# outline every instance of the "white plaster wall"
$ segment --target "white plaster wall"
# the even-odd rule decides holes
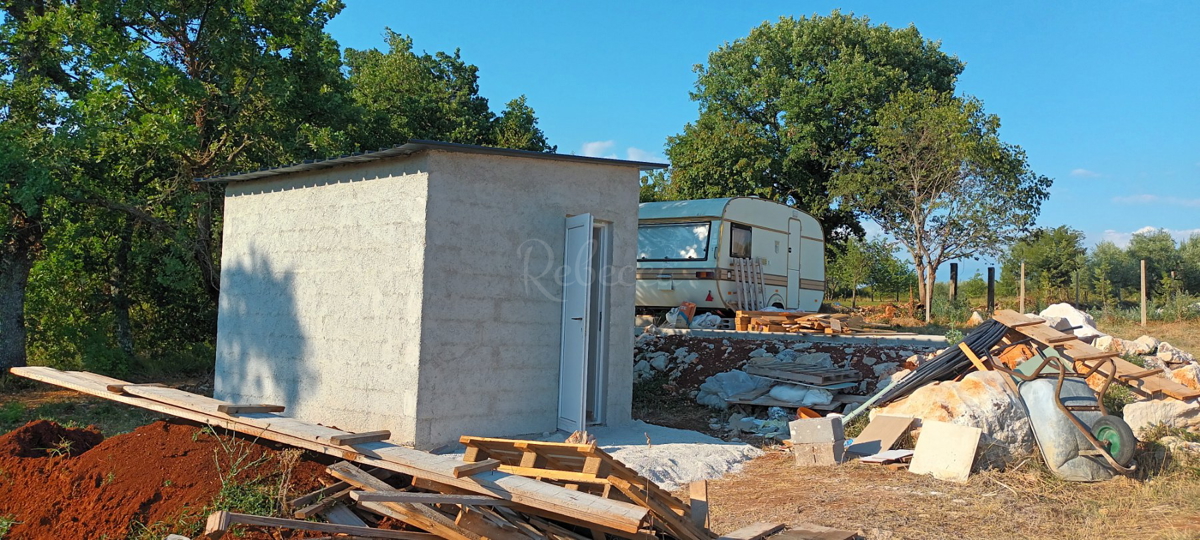
[[[613,224],[613,264],[624,273],[611,281],[606,318],[613,326],[607,334],[607,424],[628,422],[631,407],[633,332],[628,323],[634,316],[634,272],[639,184],[636,167],[559,162],[530,159],[433,151],[427,154],[430,172],[421,360],[416,437],[420,446],[432,447],[457,440],[460,435],[514,435],[556,430],[561,326],[561,283],[554,276],[563,262],[565,216],[586,213]]]
[[[284,404],[289,415],[351,430],[391,429],[394,442],[416,443],[417,385],[421,345],[420,326],[428,170],[424,155],[410,158],[301,174],[280,179],[233,183],[226,188],[215,389],[216,398],[242,403]]]

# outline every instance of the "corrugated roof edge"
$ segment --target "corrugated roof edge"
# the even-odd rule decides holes
[[[465,153],[525,157],[562,161],[635,166],[641,171],[667,168],[667,164],[551,153],[424,140],[410,140],[409,142],[387,149],[349,154],[337,157],[317,160],[307,160],[303,162],[284,166],[263,168],[258,170],[195,179],[196,182],[213,183],[239,182],[289,174],[381,160],[399,156],[412,155],[422,151],[437,150]]]

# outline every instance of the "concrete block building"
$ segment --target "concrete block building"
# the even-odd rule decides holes
[[[631,414],[632,352],[639,171],[660,168],[658,164],[521,151],[414,140],[388,150],[201,180],[226,184],[216,368],[215,397],[232,402],[282,404],[291,416],[353,431],[389,429],[395,442],[433,449],[466,434],[486,436],[517,435],[625,422]]]

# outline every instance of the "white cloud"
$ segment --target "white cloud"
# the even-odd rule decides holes
[[[617,158],[616,154],[611,152],[615,145],[615,141],[611,140],[606,141],[600,141],[586,142],[582,144],[580,153],[584,156],[593,157],[598,157]]]
[[[1188,207],[1200,207],[1200,199],[1188,199],[1172,196],[1161,196],[1149,194],[1137,194],[1137,195],[1113,197],[1112,202],[1120,204],[1159,204]]]
[[[627,159],[634,161],[664,163],[668,161],[665,158],[654,153],[634,147],[630,147],[626,149]]]
[[[1070,173],[1071,176],[1089,178],[1097,178],[1101,176],[1101,174],[1087,169],[1081,168],[1075,168]]]
[[[1128,246],[1131,239],[1134,234],[1143,234],[1162,230],[1168,232],[1178,243],[1186,240],[1192,236],[1200,234],[1200,228],[1179,230],[1146,226],[1131,232],[1126,232],[1116,231],[1111,229],[1105,230],[1101,237],[1101,241],[1109,241],[1123,248]]]

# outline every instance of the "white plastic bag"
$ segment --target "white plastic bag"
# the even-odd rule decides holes
[[[713,329],[717,328],[720,323],[721,319],[720,317],[712,313],[705,313],[696,316],[692,321],[691,328],[700,328]]]

